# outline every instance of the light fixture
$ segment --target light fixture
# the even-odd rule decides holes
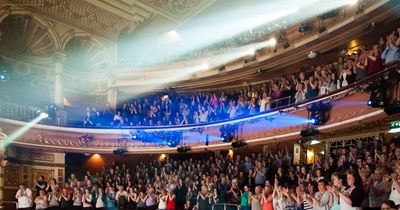
[[[256,53],[255,49],[251,49],[248,51],[248,55],[255,55],[255,51]]]
[[[271,46],[275,46],[277,42],[276,38],[272,38],[268,41],[268,45]]]
[[[310,145],[314,145],[322,143],[321,142],[317,140],[312,140],[310,143]]]
[[[209,64],[205,63],[201,65],[201,70],[203,70],[204,71],[209,69]]]
[[[42,112],[41,114],[40,112],[40,116],[39,114],[40,118],[44,118],[42,119],[50,117],[49,116],[49,114]]]
[[[400,132],[400,120],[396,120],[398,121],[394,121],[390,123],[390,131],[389,129],[388,133],[396,133]]]
[[[348,4],[350,5],[354,5],[358,3],[358,0],[348,0]]]
[[[400,132],[400,128],[394,128],[392,129],[391,129],[387,132],[390,133],[396,133]]]

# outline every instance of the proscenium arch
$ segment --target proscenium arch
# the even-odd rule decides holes
[[[55,47],[55,51],[61,48],[61,41],[58,35],[51,24],[44,18],[37,14],[18,8],[15,8],[11,7],[11,8],[0,14],[0,24],[5,19],[10,16],[19,15],[25,15],[29,16],[36,22],[40,25],[47,29],[47,31]],[[4,7],[0,9],[4,11]]]

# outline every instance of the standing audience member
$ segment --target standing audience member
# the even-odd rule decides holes
[[[30,210],[33,205],[33,202],[32,191],[23,184],[21,184],[19,185],[19,189],[17,192],[15,197],[18,201],[18,208],[21,209],[26,209]],[[47,201],[47,196],[46,198],[46,203]],[[40,194],[40,191],[39,192]]]

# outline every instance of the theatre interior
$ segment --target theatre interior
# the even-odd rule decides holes
[[[400,1],[395,0],[12,0],[0,0],[0,210],[38,209],[227,210],[298,210],[309,209],[322,210],[400,209]]]

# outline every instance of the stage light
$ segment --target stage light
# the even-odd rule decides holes
[[[166,43],[173,43],[181,41],[181,38],[178,32],[174,30],[172,30],[170,31],[166,33],[165,33],[163,38]]]
[[[308,31],[309,29],[308,23],[302,23],[299,28],[298,30],[300,33],[304,33]]]
[[[384,96],[381,91],[380,89],[375,89],[371,91],[369,100],[367,101],[367,105],[373,107],[373,108],[384,107],[385,105],[384,100]]]
[[[313,128],[306,128],[304,129],[300,132],[300,135],[305,138],[307,137],[314,136],[320,133],[319,132],[319,131]]]
[[[314,145],[322,143],[321,142],[317,140],[312,140],[310,143],[310,145]]]
[[[177,150],[178,153],[186,153],[190,151],[191,151],[191,147],[187,146],[180,146],[182,147],[178,147]]]
[[[127,151],[127,150],[120,148],[113,150],[113,154],[116,155],[122,155],[126,153]]]
[[[232,142],[231,146],[234,148],[237,148],[242,147],[246,145],[246,142],[244,141],[234,141],[236,142]]]
[[[5,80],[5,76],[2,74],[0,74],[0,80]]]
[[[358,0],[348,0],[348,4],[350,5],[354,5],[358,3]]]
[[[400,113],[400,103],[398,102],[390,104],[386,106],[385,106],[384,110],[387,115],[393,115],[399,113]]]
[[[325,122],[326,121],[325,116],[325,107],[323,103],[315,103],[311,105],[311,107],[307,110],[311,113],[310,116],[309,122],[313,124],[314,125],[323,125]]]
[[[206,63],[201,65],[201,70],[204,71],[208,70],[209,68],[209,64]]]
[[[271,46],[275,46],[277,42],[276,38],[272,38],[268,41],[268,45]]]
[[[255,49],[251,49],[248,51],[248,55],[255,55],[255,51],[256,53]]]
[[[46,118],[50,117],[49,116],[49,114],[43,112],[41,113],[40,113],[39,117],[43,119]]]

